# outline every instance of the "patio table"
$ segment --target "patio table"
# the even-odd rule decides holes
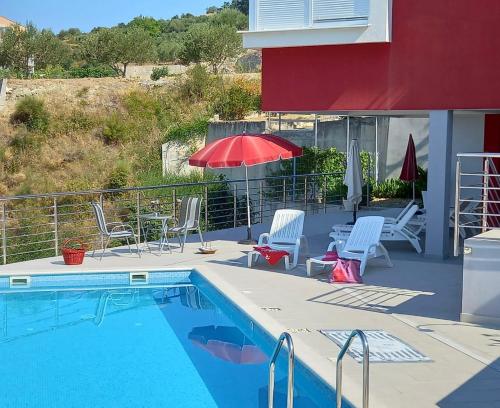
[[[163,247],[166,245],[170,253],[172,253],[168,239],[168,222],[175,218],[171,215],[158,213],[147,213],[139,216],[141,225],[141,230],[144,237],[144,242],[151,251],[149,244],[147,240],[147,236],[151,228],[151,224],[157,222],[161,222],[161,232],[159,244],[160,255],[163,251]]]

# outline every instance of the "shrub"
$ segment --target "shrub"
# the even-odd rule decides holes
[[[212,94],[218,79],[214,76],[210,74],[204,66],[198,64],[187,71],[185,79],[180,84],[179,90],[182,97],[191,101],[196,102],[205,99],[209,99]]]
[[[89,77],[93,78],[112,77],[116,77],[117,73],[114,69],[107,65],[91,64],[79,67],[75,67],[69,69],[68,74],[69,78],[85,78]]]
[[[249,112],[260,110],[260,96],[253,93],[235,82],[221,92],[215,101],[213,107],[215,113],[219,114],[220,119],[225,120],[242,120]]]
[[[33,96],[26,96],[19,101],[16,105],[14,113],[11,115],[10,120],[12,124],[24,124],[28,130],[33,130],[46,131],[49,124],[49,113],[45,108],[43,100]]]
[[[377,198],[408,198],[412,196],[412,183],[402,181],[396,178],[391,178],[373,186],[372,195]],[[421,195],[421,190],[426,190],[427,184],[427,172],[423,169],[419,167],[418,169],[419,177],[415,184],[416,192],[417,196]]]
[[[119,161],[116,166],[110,174],[106,183],[105,188],[108,189],[119,189],[127,187],[128,182],[130,175],[130,169],[126,162],[122,161]]]
[[[205,118],[199,118],[189,122],[187,122],[180,124],[173,128],[167,133],[165,141],[173,143],[180,145],[189,145],[195,142],[200,140],[205,137],[208,131],[209,121]]]
[[[36,141],[34,134],[28,131],[25,127],[21,127],[10,141],[10,146],[18,150],[25,150],[35,145]]]
[[[128,128],[127,124],[121,116],[116,113],[114,113],[105,120],[104,125],[102,132],[102,136],[107,144],[114,144],[125,141],[129,138],[128,133]]]
[[[53,65],[48,65],[48,66],[42,69],[37,69],[34,74],[32,78],[46,78],[61,79],[68,78],[70,77],[69,72],[59,65],[51,66]]]
[[[151,80],[157,81],[160,79],[169,75],[169,70],[167,66],[162,66],[164,67],[157,67],[153,68],[150,78],[151,78]]]

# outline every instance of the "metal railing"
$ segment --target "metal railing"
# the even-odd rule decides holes
[[[455,202],[452,217],[454,232],[454,255],[459,256],[462,240],[472,235],[495,229],[500,229],[500,174],[497,169],[500,159],[500,153],[457,153]]]
[[[58,255],[62,244],[67,238],[81,238],[90,247],[103,248],[90,202],[100,202],[105,212],[107,221],[120,221],[130,223],[140,237],[140,215],[149,212],[159,212],[174,215],[178,214],[180,200],[186,196],[197,196],[203,198],[201,223],[204,231],[225,229],[246,225],[247,214],[246,193],[244,189],[244,180],[220,180],[206,182],[175,184],[117,189],[25,195],[0,198],[1,213],[0,228],[3,264]],[[271,219],[276,209],[285,208],[301,209],[309,213],[326,213],[328,209],[341,204],[344,191],[342,173],[329,173],[259,178],[250,180],[251,223],[262,223]],[[150,240],[158,236],[158,232],[153,231]],[[121,244],[115,241],[112,246]]]
[[[358,335],[361,341],[363,349],[363,397],[362,408],[368,408],[369,404],[369,346],[367,338],[363,331],[359,330],[354,330],[350,335],[340,352],[337,358],[336,371],[336,404],[337,408],[341,408],[342,404],[342,364],[343,358],[354,340]]]
[[[275,367],[276,361],[285,341],[286,341],[288,353],[288,361],[287,384],[287,408],[293,408],[294,400],[293,402],[294,380],[294,347],[292,338],[290,334],[284,331],[280,336],[269,365],[269,377],[268,400],[268,407],[273,408],[274,404]]]

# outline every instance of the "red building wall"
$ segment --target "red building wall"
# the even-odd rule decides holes
[[[393,0],[393,37],[391,43],[263,49],[263,110],[270,111],[380,110],[492,109],[500,109],[500,0]]]

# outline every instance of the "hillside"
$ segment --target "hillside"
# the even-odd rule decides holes
[[[169,77],[154,86],[148,81],[121,78],[9,80],[6,107],[0,113],[0,194],[7,195],[139,185],[162,182],[160,152],[161,143],[169,139],[169,132],[173,132],[179,143],[188,143],[191,137],[203,137],[203,126],[214,113],[213,105],[219,100],[227,101],[220,96],[235,83],[236,88],[258,93],[260,80],[249,80],[242,76],[221,79],[212,76],[202,69],[195,69],[182,76]],[[47,129],[42,130],[30,129],[21,124],[12,124],[10,119],[18,102],[35,95],[42,102],[49,116]]]

